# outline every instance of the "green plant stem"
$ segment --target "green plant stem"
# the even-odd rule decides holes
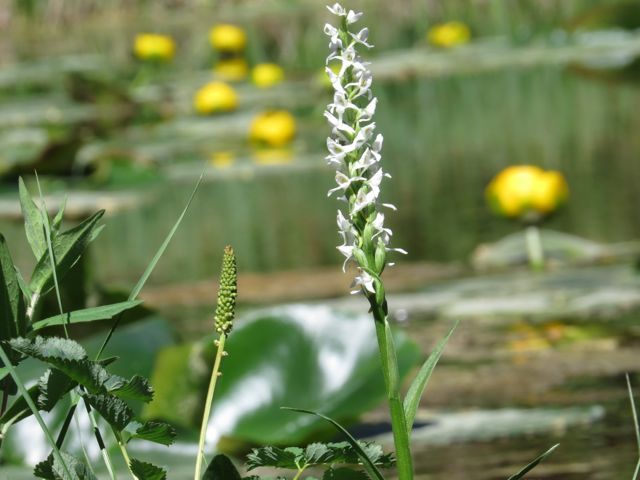
[[[370,301],[374,318],[377,337],[390,412],[396,455],[398,476],[399,480],[413,480],[413,468],[409,435],[402,401],[400,397],[400,384],[396,353],[388,321],[383,306],[376,303],[373,297]]]
[[[131,465],[131,461],[127,451],[126,446],[123,441],[121,435],[114,429],[113,431],[122,454],[126,464],[127,468],[131,475],[134,480],[139,480],[132,470]]]
[[[201,480],[201,471],[204,452],[204,446],[206,434],[213,398],[218,377],[222,358],[225,354],[224,349],[226,336],[223,332],[218,339],[217,351],[212,372],[207,394],[200,432],[199,443],[194,476],[194,480]]]
[[[86,411],[91,423],[97,443],[101,451],[102,456],[107,469],[110,476],[111,480],[116,480],[115,474],[111,460],[100,431],[93,411],[88,403],[83,399]]]
[[[542,271],[544,268],[544,252],[539,229],[536,225],[530,225],[526,228],[525,235],[527,252],[530,266],[534,271]]]
[[[301,469],[299,466],[299,469],[295,476],[294,476],[293,480],[299,480],[302,474],[306,469],[308,465],[305,464]]]
[[[40,427],[51,446],[54,458],[59,461],[66,475],[72,478],[69,468],[56,445],[56,444],[51,433],[43,419],[38,409],[34,403],[25,386],[17,374],[2,345],[0,343],[0,358],[6,367],[17,386],[19,391],[35,417]]]

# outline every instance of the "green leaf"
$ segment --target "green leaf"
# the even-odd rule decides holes
[[[285,449],[272,446],[264,446],[266,447],[255,448],[248,454],[246,464],[249,470],[260,467],[267,466],[278,468],[294,469],[298,469],[296,462],[302,459],[302,449],[293,449],[290,447]]]
[[[37,464],[34,469],[34,477],[41,478],[48,480],[98,480],[88,466],[73,456],[65,452],[60,452],[70,471],[70,475],[66,474],[64,469],[55,458],[51,455],[44,461]]]
[[[292,469],[297,469],[299,465],[305,465],[312,466],[338,464],[360,464],[359,454],[348,441],[334,443],[312,443],[303,449],[295,447],[281,448],[270,446],[255,448],[247,455],[247,464],[249,470],[260,467],[268,467]],[[372,442],[358,441],[360,446],[375,465],[384,468],[388,468],[394,465],[393,454],[384,454],[382,447]]]
[[[110,319],[118,314],[136,307],[142,303],[141,299],[133,301],[127,301],[103,306],[88,308],[54,316],[34,323],[32,327],[34,331],[47,327],[71,323],[82,323]]]
[[[508,478],[508,480],[519,480],[523,479],[525,474],[532,470],[540,463],[546,459],[560,444],[556,444],[544,453],[538,457],[517,473],[514,475]]]
[[[313,415],[321,418],[332,424],[335,428],[346,436],[347,440],[357,453],[361,461],[364,468],[372,480],[385,480],[381,473],[358,442],[354,439],[348,431],[338,423],[332,419],[320,413],[307,410],[287,407],[283,407],[283,409]]]
[[[226,455],[220,454],[214,457],[209,464],[202,477],[202,480],[241,480],[241,477],[238,471],[230,459]]]
[[[339,468],[335,469],[331,468],[327,470],[323,476],[323,480],[367,480],[368,476],[364,472],[347,468]]]
[[[123,399],[135,400],[142,401],[147,403],[153,400],[154,393],[152,388],[147,379],[139,375],[135,375],[129,380],[116,376],[112,376],[105,386],[110,394],[112,394]]]
[[[56,236],[52,241],[53,252],[56,263],[56,270],[59,278],[63,277],[75,264],[80,258],[89,243],[94,237],[94,232],[98,226],[97,223],[104,214],[104,210],[101,210],[90,217],[75,227]],[[49,256],[49,252],[45,250],[45,254],[39,259],[32,276],[29,286],[33,293],[38,295],[42,295],[49,291],[54,285],[53,273]]]
[[[99,362],[88,361],[86,351],[78,343],[72,340],[55,337],[44,338],[38,336],[33,341],[23,338],[11,340],[9,344],[13,349],[23,354],[40,360],[59,370],[72,379],[86,388],[90,392],[96,394],[104,393],[106,390],[104,385],[112,377]]]
[[[53,236],[55,237],[59,231],[64,215],[68,199],[66,195],[56,215],[53,220],[51,225],[52,231]]]
[[[39,380],[38,385],[38,391],[37,404],[39,409],[49,412],[56,405],[58,401],[66,395],[70,390],[74,388],[77,384],[66,375],[59,370],[55,369],[48,369]]]
[[[15,268],[4,237],[0,233],[0,340],[7,340],[24,335],[26,328],[26,319],[24,298],[19,283]]]
[[[166,472],[165,470],[150,463],[144,462],[133,458],[130,463],[130,467],[133,474],[140,480],[166,480]]]
[[[457,326],[457,321],[447,335],[438,343],[421,368],[414,379],[404,399],[404,408],[407,425],[407,430],[411,432],[415,418],[416,413],[425,389],[433,371],[447,343]]]
[[[122,431],[131,421],[134,415],[130,407],[122,400],[116,397],[108,395],[100,395],[84,394],[83,397],[112,427],[118,431]]]
[[[339,421],[354,421],[360,415],[379,405],[386,397],[380,366],[374,327],[367,314],[356,315],[322,306],[297,305],[259,310],[240,316],[232,335],[228,338],[225,347],[229,354],[224,360],[223,377],[216,387],[216,400],[213,405],[212,416],[231,414],[238,420],[220,433],[227,438],[259,445],[270,444],[277,445],[302,444],[310,437],[332,433],[332,427],[320,418],[310,417],[301,425],[297,417],[280,409],[281,405],[301,404],[312,410],[318,410]],[[183,344],[166,347],[158,354],[151,379],[156,394],[153,402],[145,406],[142,417],[149,419],[161,419],[180,426],[199,426],[210,373],[199,365],[211,365],[215,353],[213,336],[192,344]],[[399,331],[395,337],[401,377],[407,374],[419,358],[419,349]],[[236,398],[256,396],[258,388],[261,401],[250,405],[239,404]],[[331,362],[324,361],[326,351],[331,351]],[[341,365],[340,375],[335,375],[335,365]]]
[[[137,438],[168,446],[174,442],[176,435],[176,431],[171,425],[161,422],[150,421],[143,424],[134,421],[129,424],[125,431],[129,434],[129,439]]]
[[[25,232],[33,253],[37,260],[41,259],[47,249],[45,234],[41,211],[36,205],[26,187],[22,178],[19,178],[19,194],[21,207],[25,223]]]

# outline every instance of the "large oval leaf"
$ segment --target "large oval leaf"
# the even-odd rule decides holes
[[[238,326],[230,335],[226,349],[229,353],[222,363],[223,374],[216,389],[208,435],[209,442],[217,442],[223,437],[255,443],[281,444],[302,442],[315,434],[332,431],[321,419],[281,410],[281,406],[292,406],[318,411],[340,421],[352,420],[383,401],[385,395],[372,317],[365,314],[355,315],[320,306],[293,305],[256,311],[239,319]],[[213,344],[211,339],[189,346],[170,347],[161,352],[152,380],[156,393],[156,400],[147,407],[147,417],[164,419],[177,424],[196,426],[202,413],[204,394],[212,362]],[[401,374],[405,374],[418,358],[418,349],[399,333],[396,338]]]

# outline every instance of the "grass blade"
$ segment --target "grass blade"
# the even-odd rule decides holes
[[[287,407],[282,407],[282,409],[302,413],[310,414],[321,418],[332,424],[335,428],[346,436],[348,442],[354,449],[363,463],[363,466],[369,476],[373,480],[384,480],[384,478],[379,470],[365,452],[357,441],[347,430],[334,420],[324,415],[317,412],[302,409]]]
[[[458,325],[458,320],[456,322],[447,335],[438,343],[421,368],[414,379],[405,397],[404,404],[404,409],[408,431],[411,432],[417,410],[425,389],[433,371],[439,360],[446,344]]]
[[[523,479],[524,475],[535,468],[539,464],[547,458],[560,444],[556,444],[544,453],[542,454],[513,476],[509,477],[508,480],[519,480]]]
[[[90,322],[100,320],[105,320],[110,319],[123,312],[142,304],[141,300],[123,302],[102,306],[88,308],[50,317],[34,323],[32,326],[34,332],[47,327],[58,325],[66,323],[70,324]]]
[[[129,301],[135,300],[153,271],[169,244],[186,214],[203,179],[204,172],[202,172],[189,198],[185,207],[160,247],[154,256],[143,274],[134,287],[128,298]],[[96,355],[96,359],[99,359],[111,338],[119,323],[121,316],[119,315],[114,322],[108,334]]]

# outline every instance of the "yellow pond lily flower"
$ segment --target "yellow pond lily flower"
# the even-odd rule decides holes
[[[209,35],[209,40],[212,47],[218,51],[227,52],[240,52],[246,47],[247,39],[245,31],[241,28],[235,25],[229,24],[218,24],[211,28]]]
[[[562,174],[556,171],[546,171],[536,166],[528,165],[521,165],[508,167],[499,173],[491,182],[487,188],[485,193],[490,204],[496,212],[504,216],[526,220],[537,220],[555,210],[567,200],[569,192],[567,184]]]
[[[169,61],[174,57],[176,48],[174,40],[170,36],[146,33],[136,35],[134,42],[134,53],[140,60],[152,60]]]
[[[263,63],[255,66],[252,71],[252,80],[255,85],[261,88],[268,88],[283,81],[284,77],[284,70],[278,65],[274,63]]]
[[[238,105],[238,96],[235,90],[229,85],[223,82],[210,82],[198,90],[194,98],[194,107],[199,114],[209,114],[217,112],[231,111],[236,109]]]
[[[247,62],[244,58],[229,58],[219,60],[214,67],[213,72],[220,80],[231,82],[236,82],[244,80],[247,77],[249,69]]]
[[[256,116],[252,122],[250,128],[250,139],[255,142],[275,147],[280,147],[286,145],[292,141],[296,133],[296,123],[295,119],[288,111],[282,110],[276,111],[267,111]]]
[[[448,48],[468,43],[471,37],[471,33],[469,27],[462,22],[454,21],[438,24],[430,29],[427,35],[427,39],[432,45],[443,48]]]

